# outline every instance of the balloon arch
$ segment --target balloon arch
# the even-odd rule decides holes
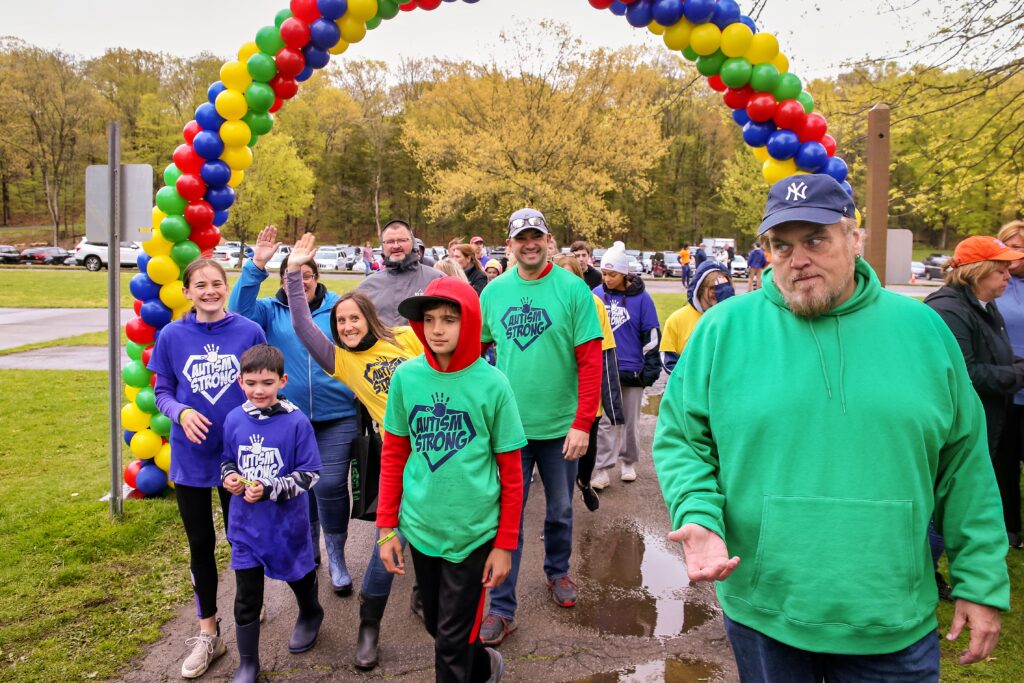
[[[181,269],[220,243],[219,226],[225,224],[260,137],[272,131],[275,112],[297,93],[300,84],[383,22],[413,10],[431,11],[452,0],[291,0],[290,7],[277,13],[273,25],[263,27],[220,70],[220,79],[208,88],[208,100],[197,107],[194,117],[183,129],[184,144],[177,147],[163,174],[165,185],[157,193],[152,219],[152,233],[138,262],[140,272],[129,283],[137,316],[126,324],[128,363],[122,371],[128,401],[121,410],[124,438],[136,459],[125,469],[124,481],[144,495],[159,495],[168,484],[171,420],[157,409],[153,388],[155,377],[147,367],[159,330],[191,309],[182,292]],[[850,194],[845,161],[836,155],[836,143],[799,77],[789,71],[789,62],[773,34],[760,31],[734,0],[586,0],[593,8],[624,17],[629,24],[661,36],[666,46],[691,61],[728,106],[745,142],[762,165],[763,178],[770,183],[797,173],[826,173],[836,178]]]

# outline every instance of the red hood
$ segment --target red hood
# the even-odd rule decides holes
[[[423,296],[434,296],[452,300],[458,303],[461,309],[462,318],[459,342],[446,372],[456,372],[471,366],[480,356],[482,320],[478,295],[470,285],[453,277],[443,277],[432,280],[423,292]],[[410,325],[423,346],[426,359],[435,370],[441,371],[435,355],[426,340],[422,322],[410,320]]]

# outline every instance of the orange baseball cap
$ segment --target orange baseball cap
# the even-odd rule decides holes
[[[960,242],[956,247],[950,264],[953,268],[983,261],[1012,261],[1024,259],[1024,253],[1012,249],[1001,241],[992,236],[972,236]]]

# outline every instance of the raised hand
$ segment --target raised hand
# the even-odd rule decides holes
[[[302,265],[312,262],[316,251],[315,244],[315,236],[311,233],[307,232],[299,238],[289,255],[287,268],[288,272],[295,272],[299,271]]]
[[[266,265],[277,251],[281,243],[276,241],[277,234],[277,230],[275,226],[271,225],[265,227],[258,235],[254,248],[253,263],[262,270],[265,270]]]

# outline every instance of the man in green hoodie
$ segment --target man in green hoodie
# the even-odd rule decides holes
[[[828,175],[798,175],[773,185],[758,234],[768,236],[775,257],[759,291],[724,302],[703,316],[667,385],[654,442],[653,457],[675,530],[668,538],[683,542],[690,580],[714,580],[742,681],[845,680],[938,680],[937,597],[926,531],[931,517],[951,545],[950,568],[956,607],[948,639],[957,639],[966,624],[971,639],[959,662],[978,662],[993,652],[999,634],[999,610],[1009,609],[1005,535],[994,477],[988,457],[982,409],[955,341],[939,317],[918,301],[884,290],[870,267],[859,258],[860,238],[851,197]],[[731,389],[755,374],[761,378],[750,401],[735,402]]]

